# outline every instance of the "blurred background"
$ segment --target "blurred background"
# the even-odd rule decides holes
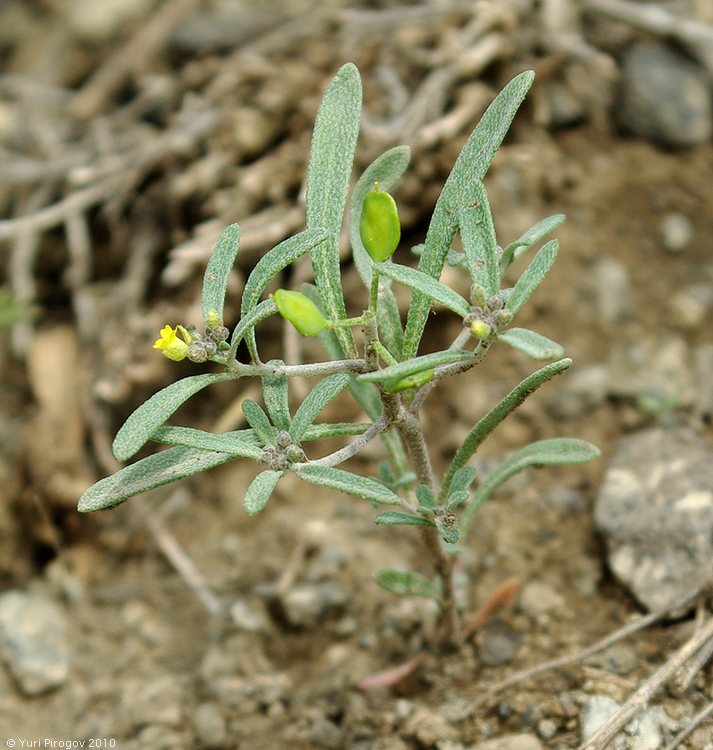
[[[685,468],[689,484],[675,492],[713,492],[709,474],[713,381],[713,145],[713,6],[709,0],[423,0],[419,2],[180,0],[5,0],[0,5],[0,543],[0,657],[0,734],[15,737],[47,736],[116,738],[119,748],[245,747],[458,748],[510,733],[525,733],[542,746],[576,747],[585,697],[602,693],[618,700],[666,653],[672,630],[651,633],[622,656],[625,665],[599,664],[474,708],[484,685],[518,667],[585,645],[639,610],[668,605],[649,598],[660,578],[637,590],[637,573],[610,559],[624,542],[608,535],[606,462],[633,472],[658,452]],[[314,118],[324,87],[343,62],[355,62],[363,77],[364,105],[354,176],[396,143],[412,147],[412,164],[394,191],[404,228],[400,262],[416,262],[409,247],[422,242],[435,200],[466,138],[501,87],[521,70],[535,69],[537,79],[486,179],[500,245],[505,246],[546,214],[565,213],[559,262],[524,313],[522,323],[562,343],[576,366],[511,417],[484,447],[483,462],[534,439],[567,434],[599,444],[603,461],[516,479],[483,514],[473,549],[464,551],[463,607],[472,611],[509,575],[520,580],[520,597],[490,633],[482,631],[442,682],[443,664],[422,665],[385,700],[356,690],[357,680],[417,653],[433,613],[426,602],[392,601],[369,580],[377,567],[420,564],[419,540],[374,528],[371,508],[294,484],[257,519],[246,519],[239,504],[256,467],[236,463],[97,517],[76,514],[76,499],[95,479],[117,470],[110,444],[122,420],[152,392],[201,366],[168,362],[150,347],[165,323],[200,324],[200,281],[213,244],[226,224],[239,222],[243,240],[228,294],[226,323],[236,323],[243,280],[263,252],[304,227],[302,192]],[[476,420],[534,366],[521,355],[497,349],[481,369],[436,394],[423,419],[437,468],[443,468]],[[258,393],[251,383],[216,387],[180,412],[179,423],[221,431],[240,428],[239,399]],[[271,319],[261,330],[264,356],[320,357]],[[700,563],[713,545],[713,500],[692,523],[703,536],[694,552],[685,580],[708,581]],[[438,348],[455,336],[461,323],[436,309],[423,350]],[[357,315],[365,299],[345,245],[343,269],[348,309]],[[703,688],[666,706],[672,728],[707,697]],[[374,448],[353,468],[374,475],[379,454]],[[645,433],[654,442],[621,450],[620,438]],[[341,420],[360,416],[346,398],[332,407]],[[309,266],[298,264],[281,285],[309,280]],[[704,748],[710,725],[691,738],[690,748]],[[465,294],[468,284],[449,268],[446,279]]]

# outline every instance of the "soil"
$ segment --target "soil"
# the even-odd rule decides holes
[[[177,177],[175,167],[162,164],[135,185],[117,223],[134,220],[162,237],[147,262],[139,312],[120,308],[109,294],[98,327],[107,334],[92,339],[66,267],[76,267],[59,228],[44,235],[36,268],[35,339],[31,347],[18,346],[18,328],[3,335],[0,486],[0,580],[4,588],[44,592],[62,605],[73,663],[65,684],[43,695],[26,697],[7,669],[0,669],[0,737],[116,740],[116,748],[349,748],[454,750],[524,732],[550,748],[576,748],[580,742],[580,708],[589,695],[606,695],[623,702],[692,631],[689,616],[651,627],[625,641],[622,647],[493,693],[496,684],[523,667],[580,650],[637,616],[637,604],[607,572],[603,543],[594,529],[591,510],[607,462],[622,435],[653,424],[695,424],[710,443],[710,422],[698,415],[692,353],[710,341],[710,318],[682,323],[672,300],[690,286],[713,283],[709,238],[713,233],[713,144],[673,152],[618,132],[593,96],[592,114],[565,130],[537,123],[534,105],[525,108],[486,180],[501,244],[508,243],[545,214],[565,213],[559,260],[519,322],[559,341],[576,363],[571,372],[543,388],[489,438],[478,458],[486,463],[532,440],[568,434],[598,444],[603,458],[589,464],[527,473],[509,482],[481,512],[458,569],[459,591],[467,621],[507,579],[516,578],[519,592],[456,653],[438,654],[429,646],[436,614],[427,600],[391,597],[373,582],[374,571],[390,566],[430,572],[419,537],[409,528],[375,527],[369,503],[301,484],[293,476],[282,483],[263,514],[249,519],[240,501],[257,468],[248,461],[236,462],[105,513],[81,517],[72,506],[85,486],[111,470],[106,448],[120,422],[146,395],[198,366],[171,366],[149,350],[156,329],[173,314],[189,320],[198,295],[201,259],[192,262],[177,286],[167,286],[161,269],[178,261],[167,250],[196,237],[197,223],[222,216],[219,206],[230,190],[220,184],[187,198],[156,193]],[[448,383],[429,400],[422,420],[437,472],[442,471],[474,421],[534,367],[525,356],[498,346],[478,369]],[[318,92],[341,60],[336,44],[322,49],[308,43],[298,66],[316,71],[301,112],[278,86],[256,85],[250,101],[272,102],[280,122],[271,141],[258,144],[250,160],[271,152],[279,162],[278,141],[296,143],[304,152]],[[638,344],[681,340],[683,381],[677,402],[656,401],[651,409],[615,364]],[[435,183],[440,185],[466,133],[458,133],[415,167],[421,182],[396,194],[407,218],[405,239],[421,242]],[[123,258],[108,235],[112,223],[95,208],[87,215],[96,272],[86,282],[94,294],[126,277]],[[175,539],[229,615],[212,617],[165,556],[146,518],[157,512],[169,539]],[[229,410],[238,393],[222,385],[179,413],[181,425],[234,429]],[[656,697],[669,716],[682,724],[710,698],[710,665],[687,692]],[[600,397],[577,396],[573,409],[561,408],[561,394],[577,371],[601,363],[611,369]],[[518,25],[513,44],[519,50],[482,74],[494,91],[531,56],[526,28]],[[694,235],[681,253],[664,244],[662,219],[675,211],[691,219]],[[455,337],[460,323],[442,309],[432,316],[425,351]],[[601,260],[616,260],[628,279],[627,300],[609,300]],[[418,657],[418,665],[393,685],[364,690],[361,681]],[[366,97],[378,89],[377,66],[361,51]],[[100,44],[74,46],[77,70],[86,70],[88,54],[105,60]],[[372,447],[348,468],[373,475],[380,455]],[[346,397],[333,402],[328,416],[346,420],[359,415]],[[694,750],[710,747],[710,722],[680,746]],[[268,326],[264,353],[274,357],[281,348],[282,332]],[[181,66],[192,56],[219,71],[224,50],[208,59],[184,50]],[[356,275],[345,261],[345,289],[356,288]],[[302,180],[303,163],[291,163],[293,187]],[[359,161],[367,163],[375,143],[367,140]],[[62,373],[43,394],[46,372]],[[418,48],[433,53],[422,27]],[[160,56],[155,73],[166,76],[167,60]],[[218,155],[216,138],[200,156]],[[248,254],[239,269],[244,274],[256,256]],[[125,104],[117,93],[106,110]],[[297,200],[294,190],[273,201]],[[498,642],[511,650],[499,659]]]

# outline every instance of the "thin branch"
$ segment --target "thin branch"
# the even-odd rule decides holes
[[[352,442],[340,449],[328,455],[310,462],[314,464],[333,467],[353,457],[358,453],[369,443],[382,432],[390,426],[389,420],[383,415],[362,434]]]
[[[700,725],[710,716],[713,717],[713,700],[707,706],[694,716],[684,729],[666,746],[665,750],[674,750]]]
[[[274,365],[266,364],[254,365],[235,362],[231,368],[238,377],[262,377],[268,375],[283,375],[288,377],[311,376],[324,376],[343,372],[359,374],[366,372],[366,361],[361,359],[328,361],[298,365]]]

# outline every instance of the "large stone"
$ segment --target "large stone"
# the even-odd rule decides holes
[[[687,593],[702,589],[710,580],[713,550],[713,452],[689,429],[670,430],[654,429],[632,435],[622,440],[608,467],[595,507],[595,521],[607,541],[609,567],[649,611],[663,611],[677,604]]]
[[[633,46],[624,59],[622,70],[622,86],[618,118],[623,127],[634,134],[671,147],[688,147],[704,143],[710,139],[713,131],[713,116],[710,90],[704,72],[690,60],[669,47],[658,43],[642,43]]]

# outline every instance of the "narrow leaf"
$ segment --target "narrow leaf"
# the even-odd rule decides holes
[[[237,349],[241,341],[258,323],[277,312],[277,307],[273,300],[268,299],[259,303],[258,305],[239,321],[234,330],[231,339],[231,346],[227,361],[235,360]],[[251,356],[257,361],[257,356],[256,352],[251,352]]]
[[[271,281],[284,269],[327,238],[328,233],[323,227],[315,227],[304,231],[283,241],[274,247],[259,259],[248,277],[243,292],[241,304],[241,317],[245,318],[255,309],[261,296]],[[247,341],[252,357],[258,360],[254,331],[249,331],[247,335]]]
[[[378,525],[404,525],[427,526],[434,526],[433,522],[423,516],[414,514],[396,511],[384,511],[374,518],[374,523]]]
[[[436,504],[436,500],[432,490],[428,485],[421,484],[416,487],[416,496],[420,504],[425,507],[430,509],[434,508]]]
[[[505,271],[513,261],[518,258],[528,249],[532,246],[537,243],[563,223],[567,217],[563,214],[556,214],[543,219],[528,230],[517,240],[505,247],[500,261],[502,270]]]
[[[473,186],[482,180],[534,78],[533,71],[525,71],[508,83],[488,108],[466,143],[452,170],[435,207],[420,260],[419,269],[433,278],[439,278],[457,229],[459,209],[469,204],[469,189],[472,195]],[[430,306],[429,297],[415,290],[412,300],[405,329],[403,359],[414,357],[418,348],[426,322]]]
[[[259,404],[246,398],[242,403],[241,407],[246,420],[252,428],[259,439],[264,444],[272,444],[276,435],[276,430],[270,422],[267,416]]]
[[[261,452],[260,442],[252,429],[239,430],[220,434],[214,434],[191,428],[175,426],[166,426],[158,428],[151,436],[151,440],[158,443],[167,445],[188,447],[196,449],[223,452],[235,457],[258,458]]]
[[[386,504],[399,504],[399,498],[395,493],[374,479],[357,475],[340,469],[313,464],[295,465],[294,470],[300,478],[312,484],[324,486],[374,502]]]
[[[464,318],[470,311],[471,307],[467,301],[457,293],[445,285],[428,275],[416,269],[390,262],[385,262],[376,265],[382,275],[420,292],[433,301],[436,301]]]
[[[363,203],[366,194],[373,189],[374,182],[378,182],[382,191],[389,191],[406,169],[410,160],[410,150],[408,146],[397,146],[390,149],[375,159],[365,170],[354,187],[350,201],[349,221],[350,225],[350,239],[355,265],[367,289],[371,287],[372,271],[372,262],[365,249],[361,240],[359,228]]]
[[[350,377],[345,372],[323,378],[305,398],[295,415],[289,430],[294,441],[299,443],[303,438],[307,428],[332,399],[336,397],[350,382]]]
[[[288,378],[284,375],[270,375],[262,377],[263,400],[273,423],[278,430],[289,431],[291,420],[289,406],[289,395]],[[267,365],[281,366],[285,364],[282,360],[271,360]]]
[[[372,425],[361,423],[321,423],[308,425],[299,441],[304,442],[344,436],[358,436],[367,430]]]
[[[204,274],[202,293],[202,309],[204,322],[211,311],[217,312],[222,322],[225,296],[230,273],[233,267],[240,243],[240,230],[238,224],[231,224],[222,233],[216,245],[213,250]]]
[[[488,475],[482,485],[477,489],[472,502],[466,509],[463,520],[463,528],[468,529],[477,511],[484,501],[501,485],[510,478],[527,467],[534,466],[573,464],[586,462],[600,456],[599,448],[590,443],[582,440],[570,438],[555,438],[535,442],[522,449],[504,461]]]
[[[421,356],[372,372],[362,374],[357,376],[357,381],[364,382],[373,382],[396,381],[413,374],[444,365],[467,361],[473,358],[473,353],[465,350],[445,350],[438,352]]]
[[[523,380],[495,406],[480,419],[467,436],[455,455],[444,478],[441,491],[441,500],[447,497],[456,472],[467,464],[485,439],[503,420],[526,400],[533,393],[547,381],[569,368],[572,363],[572,359],[566,358],[556,362],[546,365]]]
[[[204,388],[215,383],[236,378],[231,372],[191,376],[180,380],[168,386],[155,394],[132,413],[119,430],[112,445],[112,451],[118,461],[126,461],[138,452],[151,437],[152,433],[170,417],[185,401]]]
[[[111,508],[131,497],[148,491],[157,487],[204,471],[235,459],[235,455],[219,452],[198,450],[182,447],[173,447],[138,461],[101,480],[86,490],[79,500],[78,507],[79,512],[89,512]]]
[[[390,279],[380,279],[377,301],[377,314],[379,335],[387,348],[397,360],[401,360],[403,344],[403,327],[397,301],[390,285]]]
[[[326,90],[316,118],[311,147],[306,190],[307,228],[325,227],[329,233],[328,237],[310,251],[316,286],[319,290],[327,317],[334,320],[343,319],[346,315],[341,283],[339,249],[339,240],[360,121],[361,105],[361,82],[357,68],[350,62],[340,68]],[[350,357],[356,352],[350,329],[341,327],[334,331],[342,347]]]
[[[516,349],[523,352],[532,358],[541,360],[558,358],[563,356],[565,351],[561,345],[554,341],[540,334],[528,329],[514,327],[498,334],[498,339],[504,341],[511,346]]]
[[[497,294],[500,288],[500,262],[498,257],[496,236],[491,212],[485,188],[482,182],[477,182],[473,187],[477,196],[475,200],[460,208],[459,217],[459,227],[468,269],[474,282],[480,284],[490,296]]]
[[[394,594],[404,596],[416,596],[440,600],[440,595],[436,586],[424,576],[415,572],[391,569],[377,571],[374,577],[375,582],[383,589]]]
[[[258,474],[253,480],[246,491],[243,501],[243,509],[250,515],[255,515],[262,511],[266,505],[274,489],[284,472],[270,470],[266,470]]]
[[[545,277],[551,268],[559,250],[559,244],[557,240],[551,240],[540,249],[518,280],[507,298],[506,306],[514,315],[518,312]]]

